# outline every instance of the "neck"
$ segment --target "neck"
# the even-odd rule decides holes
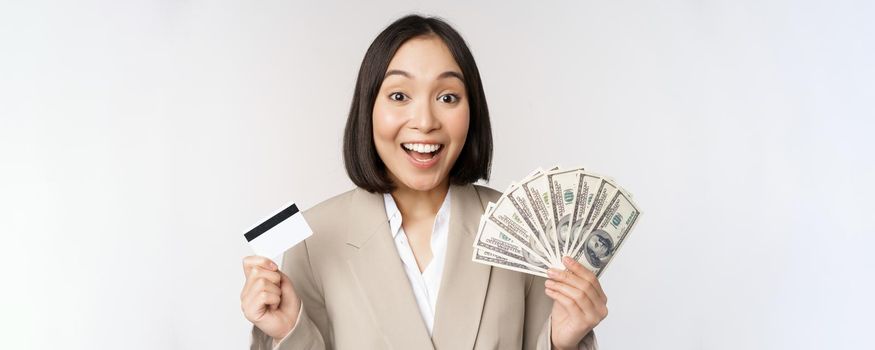
[[[401,214],[405,219],[432,218],[437,214],[446,196],[449,189],[449,182],[446,180],[431,190],[423,191],[418,191],[402,185],[400,185],[391,193]]]

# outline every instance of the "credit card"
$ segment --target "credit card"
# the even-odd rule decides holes
[[[278,266],[281,266],[283,253],[313,234],[302,213],[298,209],[295,203],[292,203],[286,207],[259,224],[256,225],[243,235],[257,255],[269,258],[275,262]]]

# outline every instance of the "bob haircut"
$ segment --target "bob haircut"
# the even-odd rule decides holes
[[[487,104],[479,72],[472,54],[460,34],[440,18],[409,15],[394,21],[376,37],[368,49],[361,64],[345,129],[343,144],[343,157],[347,174],[354,184],[370,192],[390,193],[396,186],[390,181],[385,164],[378,155],[373,138],[373,108],[389,64],[399,47],[405,42],[416,37],[434,35],[443,40],[461,69],[469,106],[469,127],[464,145],[458,158],[448,174],[450,183],[460,185],[473,183],[481,179],[488,180],[490,171],[492,154],[492,135]]]

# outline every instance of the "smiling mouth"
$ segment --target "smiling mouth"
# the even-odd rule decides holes
[[[412,143],[403,143],[401,145],[402,149],[410,155],[414,160],[419,162],[426,163],[430,161],[444,148],[442,144],[434,144]]]

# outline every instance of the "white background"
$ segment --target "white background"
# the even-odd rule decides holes
[[[358,4],[320,1],[318,5],[280,1],[6,1],[0,5],[0,287],[0,349],[240,349],[248,347],[249,325],[240,311],[241,258],[251,253],[241,233],[291,199],[304,209],[351,187],[340,158],[342,132],[359,64],[370,41],[391,21],[411,11],[444,16],[466,37],[480,67],[492,116],[496,148],[491,186],[500,189],[539,166],[578,165],[612,176],[635,195],[644,212],[640,224],[603,277],[611,314],[596,330],[603,349],[871,349],[875,291],[873,246],[875,95],[875,8],[872,1],[735,1],[429,2],[368,1]]]

